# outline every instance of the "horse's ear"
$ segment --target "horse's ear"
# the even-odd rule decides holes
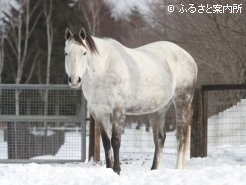
[[[85,40],[86,38],[86,31],[84,27],[82,27],[79,32],[79,35],[82,40]]]
[[[65,39],[67,40],[73,35],[72,31],[68,28],[66,28],[65,33]]]

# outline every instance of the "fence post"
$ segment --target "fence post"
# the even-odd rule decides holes
[[[204,106],[204,103],[207,102],[204,98],[204,93],[203,88],[202,86],[197,88],[194,95],[194,99],[193,104],[194,102],[193,108],[194,114],[193,112],[193,117],[191,125],[191,134],[190,157],[206,157],[207,155],[207,116],[205,116],[207,111],[203,111],[207,109],[205,108],[208,106]]]
[[[94,161],[100,161],[100,133],[99,129],[92,116],[90,116],[90,122],[89,139],[89,159],[88,159],[89,161],[93,158]]]
[[[82,123],[81,127],[82,131],[81,132],[81,136],[82,152],[82,156],[81,160],[84,161],[86,160],[86,149],[87,151],[86,144],[86,131],[87,115],[86,117],[87,113],[87,103],[85,98],[82,94],[81,105],[81,110],[82,120],[81,125]]]

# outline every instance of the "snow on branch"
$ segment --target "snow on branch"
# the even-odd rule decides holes
[[[16,1],[18,0],[1,0],[0,3],[0,33],[4,33],[6,30],[6,26],[12,16],[12,15],[11,11],[14,10],[18,11],[20,8],[20,4]]]
[[[105,3],[109,8],[111,12],[111,16],[115,19],[117,20],[120,19],[128,19],[128,18],[132,13],[133,11],[137,11],[141,14],[143,15],[147,15],[151,13],[150,4],[151,4],[153,0],[104,0]]]

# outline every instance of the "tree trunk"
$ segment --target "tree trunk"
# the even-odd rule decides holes
[[[49,0],[49,4],[47,8],[47,1],[44,1],[44,13],[46,21],[46,26],[47,44],[47,49],[48,47],[47,56],[47,60],[46,77],[46,84],[49,84],[50,82],[50,75],[51,57],[53,41],[53,35],[54,33],[51,21],[52,9],[53,1],[51,0]],[[44,100],[44,115],[48,115],[48,96],[49,92],[47,88],[45,91]],[[45,133],[47,136],[48,123],[46,122],[44,122],[45,129]]]

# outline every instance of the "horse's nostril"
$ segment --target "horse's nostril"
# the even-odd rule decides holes
[[[71,77],[69,77],[68,80],[69,83],[71,83]]]
[[[79,84],[81,82],[81,78],[79,76],[78,81]]]

